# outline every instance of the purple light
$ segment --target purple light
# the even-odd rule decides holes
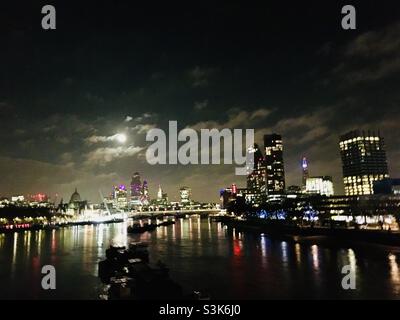
[[[302,165],[303,169],[307,169],[308,167],[307,159],[304,157],[303,156]]]

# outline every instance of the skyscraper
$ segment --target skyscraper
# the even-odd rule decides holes
[[[158,190],[157,194],[157,198],[156,203],[159,204],[167,204],[168,202],[168,197],[167,193],[164,193],[161,187],[161,185],[160,184]]]
[[[163,199],[163,192],[160,184],[158,189],[157,196],[157,200],[160,201]]]
[[[119,209],[126,209],[128,205],[128,193],[127,189],[125,185],[122,184],[118,186],[114,186],[113,198],[114,206],[115,207]]]
[[[365,131],[355,130],[341,136],[339,144],[342,162],[344,187],[346,195],[368,195],[373,194],[373,188],[374,182],[389,177],[384,143],[384,139],[380,135],[370,131],[366,132]]]
[[[247,176],[247,189],[249,193],[253,195],[254,199],[254,202],[261,202],[264,194],[266,196],[266,171],[265,160],[262,153],[257,144],[255,144],[254,147],[248,149],[248,152],[254,154],[254,162],[251,164],[253,168],[252,172]]]
[[[266,187],[268,195],[279,194],[284,193],[285,187],[285,178],[283,156],[283,148],[282,139],[281,135],[276,134],[264,135],[265,158],[266,174]]]
[[[142,185],[140,177],[140,174],[137,172],[135,172],[132,177],[131,183],[130,188],[131,186],[131,204],[134,205],[141,205],[142,195]]]
[[[309,177],[308,166],[308,162],[306,157],[303,157],[302,160],[302,188],[304,189],[306,188],[307,178]]]
[[[143,181],[142,190],[142,196],[141,201],[143,205],[148,205],[150,201],[150,197],[148,188],[148,184],[146,180]]]

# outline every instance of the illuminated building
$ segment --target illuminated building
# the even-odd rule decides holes
[[[75,188],[75,190],[73,194],[71,195],[70,200],[68,204],[66,213],[72,215],[77,215],[82,213],[87,203],[87,202],[82,200],[80,195],[77,190],[77,188]]]
[[[164,193],[160,185],[159,184],[159,189],[157,195],[157,200],[160,201],[168,201],[168,197],[167,193]]]
[[[283,156],[283,150],[282,137],[277,134],[264,135],[265,158],[266,174],[266,187],[267,195],[283,194],[285,189],[285,178]]]
[[[254,202],[258,203],[262,201],[263,198],[266,194],[266,171],[265,160],[260,149],[256,143],[253,148],[248,148],[248,152],[254,154],[254,157],[250,157],[255,160],[251,163],[251,167],[253,168],[252,172],[247,176],[247,189],[249,193],[254,194]]]
[[[384,218],[386,224],[391,224],[396,222],[395,215],[397,214],[400,201],[400,195],[362,195],[358,196],[342,196],[322,197],[318,196],[309,199],[314,209],[318,211],[320,216],[326,219],[331,219],[335,221],[355,222],[359,224],[368,223],[377,223]],[[397,228],[392,225],[392,229]]]
[[[9,199],[5,197],[1,197],[0,200],[0,208],[3,208],[9,205],[10,204],[10,200]]]
[[[334,195],[334,190],[333,186],[332,177],[328,176],[323,176],[319,177],[310,177],[306,179],[306,185],[305,192],[311,194],[317,194],[326,196],[330,196]]]
[[[302,187],[296,185],[292,185],[287,188],[287,194],[294,195],[301,194],[302,192]]]
[[[39,194],[30,195],[29,198],[31,202],[38,202],[36,203],[46,202],[48,201],[48,197],[47,195],[42,193],[37,193]]]
[[[305,191],[306,187],[306,183],[308,178],[309,178],[308,166],[308,162],[306,158],[307,157],[303,157],[302,162],[302,187]]]
[[[141,201],[143,205],[148,205],[150,201],[149,191],[148,188],[148,184],[146,180],[144,180],[142,187],[142,196]]]
[[[128,193],[127,189],[125,185],[121,184],[122,185],[116,186],[114,188],[113,198],[114,202],[114,206],[119,209],[126,209],[128,205]]]
[[[132,177],[130,188],[131,187],[130,193],[131,192],[130,198],[130,202],[132,206],[141,205],[142,203],[142,198],[143,192],[142,194],[143,189],[142,182],[141,184],[140,174],[137,172],[135,172]]]
[[[237,193],[237,188],[236,184],[232,184],[231,187],[232,192],[235,196]]]
[[[160,184],[159,187],[157,194],[157,200],[161,201],[163,198],[163,192]]]
[[[340,137],[340,143],[339,143],[342,162],[344,187],[346,195],[368,195],[373,194],[373,188],[374,182],[389,177],[384,142],[384,140],[379,133],[360,131],[352,131]]]
[[[158,204],[162,204],[166,205],[168,202],[168,197],[167,193],[164,193],[161,187],[161,185],[160,184],[158,190],[157,194],[157,198],[156,203]]]
[[[180,190],[180,203],[183,204],[189,204],[191,200],[191,189],[187,187],[181,187]]]
[[[11,198],[11,202],[23,202],[25,201],[25,197],[23,195],[20,195],[16,196],[12,196]]]
[[[222,209],[225,209],[232,203],[236,200],[236,192],[235,195],[232,191],[232,188],[226,188],[220,190],[220,204]]]
[[[245,203],[250,204],[255,206],[253,207],[257,207],[261,202],[262,201],[259,193],[255,193],[246,188],[238,188],[237,190],[237,194],[234,195],[236,201],[237,196],[240,196],[244,198],[245,202]]]

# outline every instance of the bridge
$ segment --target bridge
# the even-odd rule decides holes
[[[221,210],[219,209],[186,209],[182,210],[174,210],[152,211],[144,211],[134,212],[128,213],[128,217],[131,218],[139,217],[143,216],[154,217],[171,216],[190,215],[204,215],[217,214],[221,212]]]

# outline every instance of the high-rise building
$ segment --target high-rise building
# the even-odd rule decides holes
[[[365,131],[355,130],[341,136],[339,144],[342,162],[344,187],[346,195],[368,195],[373,194],[373,188],[374,182],[389,177],[384,141],[379,132],[376,134],[370,131],[366,132]]]
[[[161,204],[166,204],[168,201],[168,197],[167,193],[164,193],[161,187],[161,185],[160,184],[158,190],[157,194],[157,198],[156,203]]]
[[[319,177],[308,177],[306,180],[306,185],[305,192],[309,194],[318,194],[328,196],[333,196],[334,194],[334,189],[332,179],[332,177],[328,176],[323,176]]]
[[[221,208],[225,209],[232,203],[236,200],[236,193],[235,195],[232,191],[232,188],[226,188],[221,190],[220,191],[220,202]]]
[[[163,199],[163,191],[161,187],[161,186],[160,184],[158,189],[157,196],[157,200],[160,201]]]
[[[119,209],[126,209],[128,205],[128,193],[127,189],[125,185],[122,184],[118,186],[114,186],[113,198],[114,206],[115,207]]]
[[[142,194],[141,201],[143,205],[148,205],[150,202],[150,197],[148,188],[148,184],[146,180],[143,181],[142,190]]]
[[[261,202],[264,195],[266,195],[266,171],[265,160],[262,153],[257,144],[255,144],[254,147],[249,148],[247,152],[255,154],[253,155],[255,156],[250,158],[254,159],[251,165],[253,169],[249,175],[248,173],[247,180],[247,188],[248,192],[254,195],[254,202]]]
[[[304,157],[302,159],[302,186],[305,191],[306,187],[306,183],[308,178],[309,178],[308,163],[307,159],[308,158]]]
[[[285,190],[285,178],[283,156],[283,146],[282,139],[281,135],[276,134],[264,135],[265,158],[266,174],[266,187],[267,195],[282,194]]]
[[[135,172],[132,177],[131,183],[130,188],[131,186],[131,204],[134,205],[141,205],[143,188],[141,181],[140,174],[137,172]]]

